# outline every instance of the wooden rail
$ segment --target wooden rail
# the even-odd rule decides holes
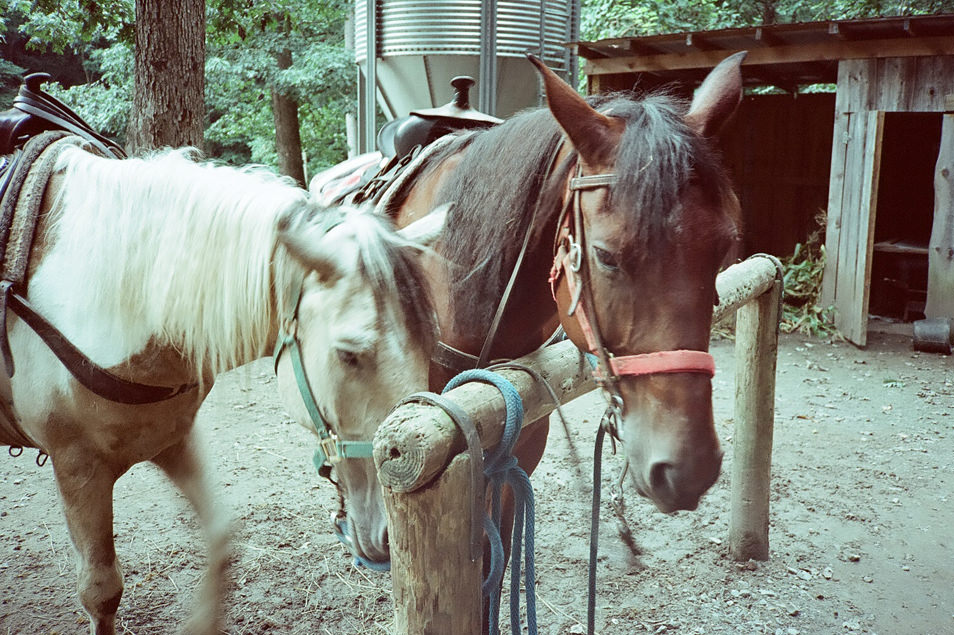
[[[470,560],[470,524],[469,459],[464,453],[464,439],[446,413],[436,406],[408,403],[392,412],[375,435],[374,456],[389,515],[389,529],[396,633],[481,633],[481,562]],[[714,322],[737,310],[735,353],[737,358],[731,512],[729,546],[732,556],[739,560],[768,559],[768,516],[778,318],[781,288],[775,258],[757,256],[729,268],[716,279],[720,302],[714,311]],[[586,362],[570,341],[564,341],[517,360],[545,377],[562,404],[595,388]],[[495,446],[503,431],[504,401],[495,387],[472,381],[444,395],[471,416],[485,449]],[[549,393],[525,370],[505,369],[498,371],[522,394],[527,424],[547,415],[556,408]]]

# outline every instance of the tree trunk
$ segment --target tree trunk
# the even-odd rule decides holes
[[[272,106],[276,135],[276,147],[280,173],[292,177],[300,186],[305,186],[305,179],[298,116],[298,105],[295,100],[281,93],[278,88],[272,87]],[[292,51],[285,49],[278,55],[277,62],[279,70],[290,68],[292,61]]]
[[[166,146],[177,147],[189,145],[202,148],[204,125],[205,0],[136,0],[135,49],[135,72],[133,104],[129,127],[128,150],[133,154]]]

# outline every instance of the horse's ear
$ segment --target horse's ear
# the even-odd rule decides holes
[[[426,248],[432,247],[440,237],[443,231],[447,215],[454,205],[453,201],[441,205],[428,214],[398,231],[399,235],[409,241]]]
[[[740,66],[747,54],[745,50],[725,58],[710,72],[696,92],[684,121],[701,136],[710,137],[718,133],[734,112],[741,100],[742,94],[742,79]]]
[[[304,220],[302,214],[289,214],[285,213],[279,218],[278,229],[278,240],[288,251],[293,257],[308,268],[314,270],[322,281],[334,280],[339,276],[338,261],[334,254],[321,248],[321,240],[325,233],[324,229]]]
[[[540,60],[532,54],[527,54],[528,59],[532,62],[543,78],[546,96],[549,109],[580,155],[584,163],[592,167],[605,165],[613,160],[620,136],[625,125],[621,120],[603,115],[590,106],[573,88],[561,79]]]

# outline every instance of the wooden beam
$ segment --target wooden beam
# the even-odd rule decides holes
[[[707,51],[720,50],[720,47],[715,45],[705,37],[698,33],[687,33],[685,40],[685,44],[687,48],[702,51]]]
[[[774,422],[776,368],[778,339],[778,324],[782,282],[775,281],[772,290],[740,308],[737,313],[736,330],[736,376],[731,494],[732,505],[729,523],[729,551],[735,561],[769,560],[769,532],[770,480]]]
[[[936,36],[913,40],[896,38],[878,40],[838,41],[751,49],[743,63],[744,66],[751,66],[806,62],[826,62],[835,59],[855,59],[897,57],[942,56],[954,55],[954,37]],[[713,67],[734,51],[693,51],[682,53],[661,54],[652,56],[628,56],[586,61],[585,72],[589,75],[617,73],[678,70]]]
[[[755,28],[755,32],[754,39],[762,45],[772,47],[782,45],[782,40],[770,30],[760,26]]]
[[[611,57],[608,53],[583,43],[575,43],[578,55],[586,59],[601,59]]]
[[[928,251],[928,276],[925,318],[954,317],[954,114],[944,114],[943,119],[939,153],[936,162],[934,186],[935,197],[934,216]],[[946,98],[954,100],[953,95]]]
[[[454,494],[469,491],[469,455],[457,455],[433,486],[405,495],[398,495],[384,487],[383,493],[389,516],[389,536],[392,573],[394,616],[393,632],[402,634],[451,633],[458,635],[481,635],[482,601],[480,590],[482,579],[482,557],[472,561],[469,554],[471,501],[468,497]]]

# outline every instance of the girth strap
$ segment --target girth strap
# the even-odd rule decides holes
[[[135,405],[159,402],[173,398],[196,388],[197,384],[193,383],[172,387],[148,385],[126,380],[99,366],[77,348],[57,329],[33,308],[27,300],[17,293],[12,291],[9,285],[3,285],[5,302],[26,324],[32,328],[70,372],[79,383],[99,396],[114,402]]]

